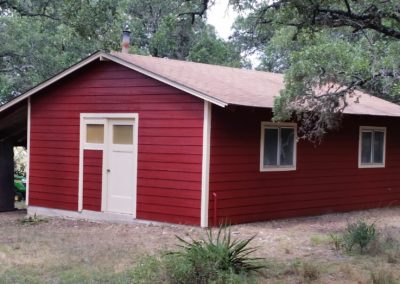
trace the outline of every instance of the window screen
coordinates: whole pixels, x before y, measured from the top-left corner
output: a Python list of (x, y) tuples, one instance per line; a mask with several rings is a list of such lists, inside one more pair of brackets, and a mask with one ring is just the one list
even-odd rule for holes
[(281, 137), (280, 142), (281, 140), (280, 160), (280, 164), (282, 165), (286, 165), (290, 166), (293, 165), (294, 147), (294, 129), (292, 128), (281, 128)]
[(371, 163), (372, 151), (372, 132), (362, 132), (361, 139), (362, 143), (361, 152), (361, 162), (364, 163)]
[(374, 137), (373, 154), (374, 152), (373, 158), (373, 162), (376, 163), (383, 163), (384, 149), (384, 132), (382, 131), (374, 131)]
[(360, 140), (361, 138), (361, 147), (360, 156), (361, 154), (360, 160), (361, 164), (366, 165), (384, 165), (384, 159), (385, 137), (385, 131), (370, 129), (372, 130), (362, 130)]
[(270, 168), (279, 167), (290, 167), (294, 166), (295, 144), (295, 131), (294, 127), (265, 127), (263, 130), (263, 149), (262, 164), (266, 169)]
[(276, 129), (272, 128), (266, 128), (264, 131), (264, 165), (274, 165), (274, 166), (278, 165), (278, 160), (277, 156), (278, 150), (278, 133), (279, 129), (277, 127)]

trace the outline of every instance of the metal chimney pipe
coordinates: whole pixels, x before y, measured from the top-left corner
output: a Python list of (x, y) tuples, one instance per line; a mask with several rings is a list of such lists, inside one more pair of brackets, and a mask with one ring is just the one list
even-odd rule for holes
[(127, 29), (126, 28), (123, 32), (122, 37), (122, 41), (121, 45), (122, 49), (122, 53), (129, 53), (130, 41), (130, 36), (131, 32)]

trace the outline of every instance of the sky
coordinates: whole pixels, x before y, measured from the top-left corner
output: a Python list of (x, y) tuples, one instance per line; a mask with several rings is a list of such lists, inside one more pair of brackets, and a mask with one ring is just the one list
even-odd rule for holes
[[(233, 10), (231, 6), (228, 6), (229, 0), (215, 0), (215, 4), (208, 10), (207, 17), (207, 22), (214, 26), (219, 36), (226, 40), (228, 39), (232, 32), (231, 28), (238, 13)], [(253, 66), (258, 66), (260, 63), (259, 56), (258, 52), (250, 55), (242, 55), (247, 57), (251, 62)]]
[(214, 5), (210, 8), (207, 15), (208, 17), (207, 22), (215, 27), (218, 35), (224, 39), (228, 39), (231, 34), (231, 27), (237, 14), (228, 4), (229, 0), (216, 0)]

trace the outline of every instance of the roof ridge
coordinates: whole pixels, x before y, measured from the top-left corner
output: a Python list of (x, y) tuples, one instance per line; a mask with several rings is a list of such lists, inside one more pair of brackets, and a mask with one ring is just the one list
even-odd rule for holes
[(125, 56), (139, 57), (146, 58), (150, 58), (161, 61), (172, 61), (182, 63), (187, 63), (197, 65), (212, 66), (217, 68), (234, 70), (236, 71), (240, 71), (258, 73), (260, 74), (263, 73), (280, 76), (281, 76), (285, 75), (283, 73), (279, 73), (259, 70), (242, 68), (238, 67), (233, 67), (221, 65), (206, 63), (198, 62), (183, 60), (158, 57), (150, 55), (144, 55), (128, 53), (124, 53), (116, 51), (111, 51), (110, 54), (113, 55), (113, 54)]

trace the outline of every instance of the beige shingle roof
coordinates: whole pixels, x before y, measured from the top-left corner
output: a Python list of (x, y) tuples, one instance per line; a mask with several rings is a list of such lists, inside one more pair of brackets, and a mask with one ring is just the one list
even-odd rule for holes
[[(284, 88), (283, 75), (274, 73), (226, 67), (214, 65), (189, 62), (145, 56), (112, 52), (111, 55), (151, 72), (210, 97), (218, 100), (227, 105), (231, 104), (236, 105), (273, 108), (274, 97), (279, 96), (279, 92)], [(382, 99), (369, 95), (359, 91), (355, 91), (355, 96), (348, 98), (349, 105), (345, 108), (344, 113), (351, 114), (383, 116), (400, 116), (400, 106)]]
[(283, 76), (279, 74), (213, 65), (183, 61), (121, 53), (112, 51), (111, 55), (152, 72), (177, 83), (188, 87), (208, 96), (215, 98), (227, 104), (261, 107), (273, 107), (274, 96), (279, 95), (279, 92), (283, 85)]

